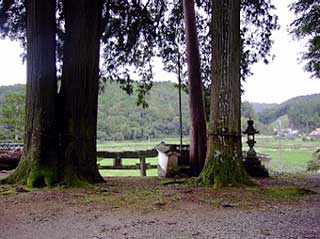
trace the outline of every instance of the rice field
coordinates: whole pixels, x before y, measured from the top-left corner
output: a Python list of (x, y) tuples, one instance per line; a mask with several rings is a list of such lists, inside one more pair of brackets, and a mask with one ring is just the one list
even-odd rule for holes
[[(257, 142), (255, 149), (257, 152), (271, 155), (272, 159), (271, 164), (271, 171), (277, 172), (298, 173), (306, 172), (307, 164), (312, 158), (312, 154), (320, 147), (320, 140), (316, 141), (304, 141), (298, 138), (293, 140), (285, 139), (279, 139), (272, 136), (259, 136), (255, 138)], [(179, 144), (179, 138), (169, 138), (167, 139), (156, 139), (145, 141), (121, 141), (107, 142), (98, 144), (98, 150), (118, 151), (151, 149), (162, 141), (169, 143)], [(101, 170), (101, 174), (104, 176), (139, 176), (140, 174), (139, 170)], [(123, 159), (123, 164), (127, 164), (129, 165), (139, 163), (139, 159)], [(112, 159), (103, 159), (98, 161), (102, 165), (112, 165)], [(157, 169), (147, 170), (147, 176), (157, 176)], [(147, 163), (153, 164), (157, 164), (157, 157), (146, 159)], [(243, 150), (247, 150), (246, 139), (243, 137)], [(188, 139), (186, 139), (182, 142), (187, 145)]]

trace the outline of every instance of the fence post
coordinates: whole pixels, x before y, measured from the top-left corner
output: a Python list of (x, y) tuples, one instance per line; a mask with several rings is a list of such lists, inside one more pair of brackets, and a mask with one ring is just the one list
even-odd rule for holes
[(146, 176), (146, 161), (144, 156), (141, 156), (140, 159), (140, 176)]
[(114, 160), (114, 166), (117, 167), (122, 167), (122, 160), (119, 154), (117, 154), (115, 159)]

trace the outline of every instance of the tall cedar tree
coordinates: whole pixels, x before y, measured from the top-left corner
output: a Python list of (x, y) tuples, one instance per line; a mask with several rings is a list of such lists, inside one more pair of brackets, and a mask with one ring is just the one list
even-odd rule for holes
[(24, 156), (16, 171), (4, 181), (26, 183), (31, 186), (49, 186), (57, 182), (63, 182), (67, 184), (76, 185), (83, 182), (99, 182), (103, 180), (99, 173), (96, 160), (96, 145), (98, 82), (101, 14), (102, 5), (101, 1), (64, 1), (64, 7), (66, 38), (64, 47), (63, 70), (61, 92), (58, 97), (57, 92), (56, 66), (55, 15), (55, 0), (48, 1), (30, 0), (27, 4), (27, 66), (28, 72), (26, 110), (26, 120)]
[(24, 151), (23, 158), (14, 173), (4, 181), (11, 182), (26, 183), (30, 186), (40, 186), (51, 185), (56, 181), (58, 176), (57, 169), (57, 134), (56, 109), (55, 97), (57, 90), (55, 50), (56, 50), (55, 33), (56, 26), (55, 19), (55, 0), (49, 0), (45, 1), (39, 0), (27, 0), (27, 83), (26, 108)]
[(92, 183), (99, 182), (103, 180), (99, 173), (96, 158), (97, 109), (99, 80), (99, 53), (100, 45), (102, 1), (100, 0), (89, 1), (85, 0), (63, 0), (64, 7), (66, 36), (63, 55), (63, 68), (62, 73), (61, 96), (60, 95), (62, 121), (61, 122), (62, 131), (61, 140), (62, 153), (61, 155), (64, 172), (63, 176), (65, 181), (71, 184), (77, 184), (77, 182), (84, 180)]
[(206, 154), (206, 143), (207, 139), (206, 130), (206, 123), (204, 107), (203, 93), (201, 75), (201, 67), (196, 22), (194, 3), (194, 0), (183, 0), (184, 12), (184, 16), (186, 40), (186, 46), (188, 74), (189, 98), (190, 124), (190, 150), (189, 157), (190, 155), (191, 172), (193, 176), (198, 176), (204, 165)]
[(213, 52), (212, 59), (212, 79), (211, 92), (210, 115), (210, 121), (208, 125), (208, 143), (206, 163), (204, 168), (200, 175), (200, 180), (203, 184), (218, 187), (231, 184), (236, 184), (249, 183), (250, 179), (246, 173), (242, 161), (242, 154), (240, 112), (241, 99), (240, 80), (240, 0), (212, 0), (212, 48)]

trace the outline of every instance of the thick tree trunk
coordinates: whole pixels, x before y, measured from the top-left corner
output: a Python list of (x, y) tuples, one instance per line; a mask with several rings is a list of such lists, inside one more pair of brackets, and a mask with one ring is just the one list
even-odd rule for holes
[(187, 55), (188, 76), (189, 90), (189, 99), (190, 121), (190, 155), (191, 172), (193, 176), (198, 176), (204, 165), (206, 154), (206, 146), (207, 140), (206, 127), (206, 123), (204, 107), (203, 93), (201, 75), (201, 70), (199, 48), (197, 33), (195, 12), (193, 0), (183, 0), (184, 10), (184, 15), (186, 39)]
[(211, 92), (210, 119), (208, 126), (209, 135), (206, 164), (200, 176), (201, 182), (207, 185), (212, 184), (216, 187), (232, 184), (250, 183), (250, 180), (245, 171), (242, 160), (241, 128), (240, 119), (241, 92), (240, 91), (240, 0), (212, 0), (213, 13), (212, 17), (213, 33), (212, 40), (213, 38), (213, 55), (212, 62), (213, 66)]
[(103, 181), (99, 173), (96, 158), (96, 142), (97, 120), (98, 85), (99, 59), (100, 37), (100, 28), (102, 5), (101, 0), (88, 1), (86, 0), (65, 0), (64, 5), (66, 36), (64, 50), (62, 84), (61, 85), (62, 119), (62, 155), (64, 172), (62, 176), (67, 184), (76, 184), (82, 181), (85, 181), (93, 183)]
[(26, 108), (24, 150), (23, 157), (14, 173), (5, 180), (6, 182), (19, 183), (26, 183), (30, 186), (49, 186), (56, 182), (57, 178), (57, 126), (55, 118), (56, 113), (55, 111), (56, 107), (55, 98), (57, 90), (55, 55), (55, 31), (56, 27), (55, 20), (55, 0), (27, 0), (27, 85)]

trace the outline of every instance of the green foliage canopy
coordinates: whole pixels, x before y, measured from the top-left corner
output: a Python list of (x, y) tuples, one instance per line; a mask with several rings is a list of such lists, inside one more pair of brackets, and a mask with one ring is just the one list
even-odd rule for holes
[[(183, 30), (183, 16), (182, 1), (170, 0), (153, 0), (147, 1), (125, 0), (104, 0), (103, 21), (101, 28), (102, 36), (104, 65), (100, 73), (101, 77), (104, 81), (109, 80), (118, 81), (122, 89), (128, 93), (133, 94), (135, 86), (138, 99), (137, 103), (145, 107), (148, 106), (144, 98), (152, 88), (153, 66), (152, 61), (155, 56), (160, 56), (165, 64), (165, 69), (171, 72), (176, 72), (178, 64), (177, 54), (181, 55), (181, 62), (185, 62), (185, 42)], [(242, 12), (242, 26), (241, 31), (242, 41), (241, 74), (243, 79), (250, 74), (250, 66), (262, 58), (266, 63), (270, 54), (272, 42), (270, 38), (272, 30), (277, 29), (277, 17), (272, 12), (274, 7), (269, 0), (256, 1), (252, 0), (245, 0), (241, 2)], [(0, 0), (0, 36), (20, 41), (24, 49), (26, 45), (25, 26), (26, 9), (24, 0)], [(211, 61), (211, 1), (198, 0), (197, 4), (199, 14), (197, 19), (204, 84), (206, 89), (210, 89)], [(59, 0), (57, 6), (57, 65), (61, 67), (62, 51), (64, 40), (64, 34), (63, 6), (61, 0)], [(133, 84), (133, 80), (138, 80), (137, 84)], [(132, 70), (136, 73), (133, 78)]]
[(291, 24), (291, 34), (300, 39), (304, 38), (308, 40), (308, 47), (306, 51), (302, 56), (302, 60), (306, 62), (305, 66), (305, 70), (312, 73), (312, 76), (316, 78), (320, 78), (320, 4), (318, 0), (299, 0), (291, 5), (291, 10), (295, 13), (297, 17)]

